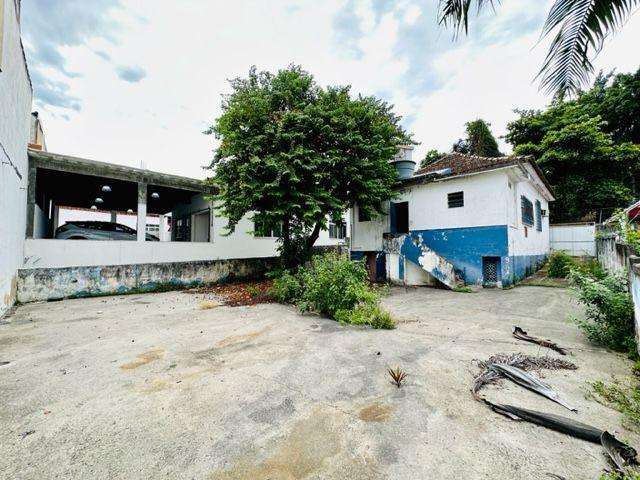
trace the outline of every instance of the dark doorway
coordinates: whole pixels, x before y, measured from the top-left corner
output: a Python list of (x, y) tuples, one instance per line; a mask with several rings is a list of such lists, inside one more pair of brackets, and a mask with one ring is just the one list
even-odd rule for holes
[(390, 230), (392, 234), (405, 234), (409, 233), (409, 219), (408, 202), (390, 203)]

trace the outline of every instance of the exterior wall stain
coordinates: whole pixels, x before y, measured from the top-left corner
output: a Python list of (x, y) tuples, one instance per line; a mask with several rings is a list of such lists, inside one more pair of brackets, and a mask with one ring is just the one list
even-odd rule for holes
[(219, 260), (188, 262), (122, 265), (27, 269), (19, 269), (18, 276), (17, 298), (20, 303), (82, 297), (145, 292), (185, 288), (197, 285), (218, 283), (240, 279), (259, 278), (268, 270), (277, 264), (278, 258), (263, 258)]

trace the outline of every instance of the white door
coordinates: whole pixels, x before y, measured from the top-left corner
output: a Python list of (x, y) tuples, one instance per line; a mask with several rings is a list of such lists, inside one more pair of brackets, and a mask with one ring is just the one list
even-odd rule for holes
[(210, 212), (211, 211), (207, 210), (193, 215), (193, 233), (192, 242), (209, 242), (210, 238)]

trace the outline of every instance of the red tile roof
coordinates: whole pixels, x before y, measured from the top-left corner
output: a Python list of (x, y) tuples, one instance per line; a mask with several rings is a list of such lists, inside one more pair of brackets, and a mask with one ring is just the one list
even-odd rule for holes
[(418, 169), (414, 174), (413, 180), (420, 176), (445, 169), (452, 169), (449, 173), (438, 175), (438, 179), (473, 173), (480, 172), (522, 163), (529, 163), (533, 168), (549, 191), (553, 196), (553, 189), (533, 157), (529, 155), (515, 156), (517, 155), (497, 157), (485, 157), (455, 153), (451, 153), (444, 156), (440, 159), (424, 168)]
[(451, 173), (445, 176), (453, 176), (483, 171), (510, 165), (520, 162), (533, 160), (532, 156), (513, 156), (491, 157), (483, 157), (471, 155), (466, 155), (458, 153), (450, 153), (430, 165), (415, 172), (415, 175), (420, 175), (444, 169), (451, 168)]

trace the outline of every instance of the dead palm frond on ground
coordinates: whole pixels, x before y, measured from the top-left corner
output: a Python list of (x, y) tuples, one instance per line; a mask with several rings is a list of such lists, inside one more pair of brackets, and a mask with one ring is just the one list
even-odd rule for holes
[[(541, 39), (552, 36), (551, 45), (541, 68), (536, 78), (540, 78), (540, 88), (561, 98), (567, 95), (577, 94), (588, 81), (594, 70), (592, 61), (602, 48), (606, 38), (621, 28), (640, 4), (640, 0), (555, 0), (542, 27)], [(469, 11), (478, 13), (488, 7), (495, 10), (502, 0), (440, 0), (438, 18), (440, 24), (454, 27), (457, 36), (460, 32), (468, 33)]]

